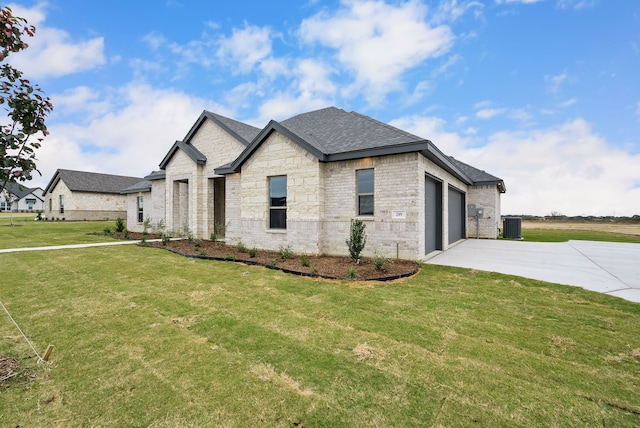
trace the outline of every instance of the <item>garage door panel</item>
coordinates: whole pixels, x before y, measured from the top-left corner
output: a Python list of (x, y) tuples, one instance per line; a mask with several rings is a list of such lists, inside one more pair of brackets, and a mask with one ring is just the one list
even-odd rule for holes
[(465, 238), (466, 233), (465, 226), (465, 194), (457, 189), (450, 187), (448, 189), (448, 240), (449, 244), (453, 243), (461, 239)]

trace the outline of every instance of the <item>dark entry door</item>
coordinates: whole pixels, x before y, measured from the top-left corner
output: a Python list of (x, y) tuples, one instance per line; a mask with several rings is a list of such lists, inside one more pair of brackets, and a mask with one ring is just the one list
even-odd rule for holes
[(450, 244), (464, 238), (466, 233), (465, 226), (465, 194), (462, 192), (452, 187), (448, 187), (448, 226), (449, 244)]
[(426, 176), (425, 183), (425, 255), (433, 251), (442, 249), (442, 182), (439, 181), (429, 176)]

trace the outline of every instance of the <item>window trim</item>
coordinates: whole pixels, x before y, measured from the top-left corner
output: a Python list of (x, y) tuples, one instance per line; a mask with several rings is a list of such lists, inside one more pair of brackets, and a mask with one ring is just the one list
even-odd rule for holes
[[(356, 212), (358, 217), (363, 217), (370, 218), (375, 215), (375, 173), (374, 168), (356, 169), (356, 201), (355, 199), (356, 207)], [(373, 191), (360, 193), (360, 172), (371, 171), (373, 180)], [(372, 212), (363, 214), (360, 210), (360, 196), (371, 196), (373, 200)]]
[[(287, 175), (278, 175), (276, 176), (271, 176), (267, 177), (268, 197), (267, 206), (268, 204), (268, 230), (273, 231), (279, 232), (283, 232), (287, 230), (287, 208), (288, 186), (288, 182)], [(271, 180), (278, 178), (285, 178), (285, 188), (284, 205), (280, 206), (274, 206), (271, 204), (273, 198), (271, 192)], [(272, 227), (272, 211), (284, 211), (284, 227)]]

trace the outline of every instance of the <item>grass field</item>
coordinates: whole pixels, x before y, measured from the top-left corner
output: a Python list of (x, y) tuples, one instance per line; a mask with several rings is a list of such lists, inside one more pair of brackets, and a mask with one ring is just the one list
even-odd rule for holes
[[(37, 365), (33, 358), (21, 361), (31, 371), (0, 385), (0, 426), (115, 426), (189, 427), (212, 426), (546, 426), (638, 426), (640, 419), (640, 305), (582, 289), (509, 276), (430, 265), (413, 278), (392, 284), (318, 281), (239, 264), (187, 259), (158, 249), (124, 246), (41, 252), (4, 254), (0, 298), (40, 351), (50, 344), (56, 345), (49, 363)], [(0, 353), (22, 358), (33, 354), (6, 315), (0, 312)]]
[(564, 242), (570, 240), (582, 240), (635, 243), (640, 243), (640, 224), (607, 223), (597, 222), (532, 221), (522, 221), (522, 236), (525, 241), (552, 242)]

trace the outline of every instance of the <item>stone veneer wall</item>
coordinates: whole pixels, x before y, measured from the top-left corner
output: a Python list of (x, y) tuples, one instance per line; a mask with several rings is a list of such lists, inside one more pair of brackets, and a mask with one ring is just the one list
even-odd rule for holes
[(468, 217), (467, 222), (468, 226), (467, 233), (467, 238), (483, 238), (494, 239), (498, 237), (498, 229), (502, 226), (500, 225), (501, 213), (501, 195), (496, 185), (483, 185), (481, 186), (474, 186), (469, 188), (467, 204), (474, 204), (478, 207), (484, 208), (483, 217), (479, 218), (477, 222), (475, 217)]
[(214, 198), (214, 187), (209, 185), (209, 179), (216, 177), (213, 172), (215, 168), (235, 160), (245, 147), (212, 121), (206, 119), (189, 142), (208, 158), (205, 165), (198, 165), (183, 152), (177, 151), (165, 169), (166, 175), (164, 190), (164, 209), (167, 228), (177, 231), (182, 230), (185, 222), (194, 236), (203, 239), (208, 239), (213, 231), (212, 226), (215, 222), (210, 218), (213, 214), (209, 200)]
[[(228, 243), (242, 242), (245, 246), (276, 250), (289, 245), (293, 251), (304, 253), (318, 253), (322, 211), (322, 185), (321, 170), (318, 159), (281, 134), (274, 132), (256, 151), (250, 159), (243, 165), (241, 174), (228, 175), (226, 189), (227, 221), (229, 225), (226, 236)], [(268, 177), (287, 175), (287, 230), (269, 230)]]
[[(68, 220), (114, 220), (119, 217), (123, 219), (127, 217), (127, 200), (126, 195), (106, 193), (71, 192), (63, 181), (59, 181), (56, 186), (45, 195), (45, 214), (47, 218), (58, 218)], [(59, 198), (60, 195), (64, 195), (64, 213), (60, 213)], [(51, 211), (49, 204), (49, 199), (51, 199)]]
[[(327, 254), (348, 255), (348, 249), (345, 242), (349, 237), (351, 219), (358, 218), (366, 224), (367, 241), (363, 255), (372, 256), (377, 249), (388, 257), (396, 257), (412, 259), (419, 257), (419, 232), (421, 225), (421, 208), (417, 191), (419, 182), (417, 154), (396, 155), (328, 163), (323, 165), (325, 173), (325, 219), (322, 236), (322, 252)], [(357, 216), (357, 170), (368, 169), (374, 169), (374, 216)], [(405, 218), (393, 218), (393, 211), (403, 212)]]

